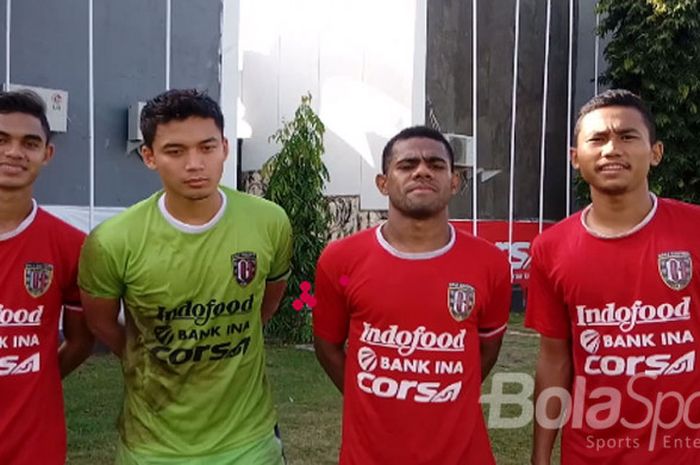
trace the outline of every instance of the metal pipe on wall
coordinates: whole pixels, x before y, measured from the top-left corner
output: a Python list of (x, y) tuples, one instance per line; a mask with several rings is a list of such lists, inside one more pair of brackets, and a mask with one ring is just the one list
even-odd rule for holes
[(545, 42), (545, 46), (543, 72), (543, 91), (542, 110), (541, 133), (540, 160), (539, 197), (538, 231), (541, 233), (543, 229), (544, 205), (544, 188), (545, 166), (546, 144), (547, 115), (548, 93), (548, 89), (549, 81), (548, 77), (550, 53), (551, 14), (551, 0), (547, 0)]
[(513, 78), (512, 95), (511, 118), (510, 150), (509, 189), (509, 205), (508, 228), (508, 253), (511, 272), (511, 278), (513, 274), (512, 250), (513, 238), (514, 202), (514, 177), (516, 142), (517, 93), (518, 79), (519, 38), (520, 28), (520, 0), (516, 0), (515, 5), (515, 26), (514, 37), (513, 60)]
[(478, 137), (478, 40), (478, 0), (472, 0), (472, 131), (473, 157), (472, 180), (472, 232), (474, 236), (478, 236)]

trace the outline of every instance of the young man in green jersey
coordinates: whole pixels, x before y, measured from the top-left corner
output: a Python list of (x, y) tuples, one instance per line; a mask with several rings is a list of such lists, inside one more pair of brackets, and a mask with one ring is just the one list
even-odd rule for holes
[[(271, 202), (219, 186), (229, 143), (223, 135), (223, 117), (218, 104), (206, 95), (194, 90), (169, 90), (148, 102), (141, 113), (141, 126), (144, 142), (141, 152), (145, 164), (160, 175), (164, 189), (97, 227), (88, 237), (81, 256), (79, 279), (88, 324), (99, 338), (121, 359), (125, 383), (125, 396), (119, 423), (120, 440), (117, 453), (117, 465), (282, 465), (282, 448), (274, 433), (276, 415), (265, 370), (262, 325), (274, 314), (284, 292), (291, 258), (291, 227), (283, 210)], [(117, 323), (121, 300), (125, 309), (125, 327)]]

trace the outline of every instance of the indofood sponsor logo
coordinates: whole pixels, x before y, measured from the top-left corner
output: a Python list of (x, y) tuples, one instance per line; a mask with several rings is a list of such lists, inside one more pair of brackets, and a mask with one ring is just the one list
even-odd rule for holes
[(465, 343), (466, 330), (462, 329), (458, 333), (454, 334), (447, 332), (438, 334), (431, 331), (427, 331), (425, 326), (420, 326), (411, 331), (405, 330), (399, 330), (398, 325), (391, 325), (385, 330), (373, 327), (371, 324), (364, 322), (364, 330), (359, 340), (367, 344), (397, 349), (398, 353), (403, 356), (408, 356), (417, 351), (426, 351), (459, 352), (464, 351)]
[(195, 303), (190, 300), (176, 307), (171, 309), (161, 306), (158, 307), (157, 319), (163, 322), (171, 322), (177, 320), (189, 320), (193, 321), (195, 325), (201, 326), (205, 325), (210, 321), (222, 316), (239, 314), (243, 314), (251, 312), (254, 306), (254, 294), (252, 294), (245, 300), (234, 300), (227, 302), (219, 302), (215, 299), (212, 299), (206, 303)]
[(22, 309), (12, 310), (14, 309), (7, 308), (0, 304), (0, 327), (19, 326), (40, 326), (42, 314), (43, 314), (44, 306), (39, 304), (35, 310)]
[(686, 296), (678, 303), (663, 303), (657, 306), (645, 304), (640, 300), (635, 301), (630, 307), (620, 306), (613, 302), (607, 304), (602, 308), (589, 308), (584, 305), (576, 305), (577, 326), (597, 326), (601, 327), (608, 326), (617, 327), (624, 332), (632, 331), (638, 324), (648, 324), (678, 321), (686, 321), (690, 319), (690, 310), (691, 296)]

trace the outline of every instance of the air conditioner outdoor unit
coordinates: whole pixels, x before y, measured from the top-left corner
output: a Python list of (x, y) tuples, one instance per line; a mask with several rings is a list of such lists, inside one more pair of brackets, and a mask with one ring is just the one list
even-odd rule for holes
[(445, 136), (451, 145), (455, 156), (455, 167), (474, 167), (474, 161), (473, 138), (474, 137), (461, 134), (447, 133)]

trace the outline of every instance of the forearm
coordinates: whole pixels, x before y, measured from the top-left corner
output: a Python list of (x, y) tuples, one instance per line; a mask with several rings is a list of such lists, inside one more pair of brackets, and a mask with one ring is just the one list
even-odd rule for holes
[(61, 344), (58, 351), (58, 355), (60, 374), (62, 378), (66, 377), (69, 374), (89, 357), (92, 352), (94, 344), (94, 338), (88, 338), (90, 339), (72, 340), (66, 339)]
[(561, 388), (571, 392), (572, 368), (568, 353), (565, 351), (565, 357), (540, 356), (537, 365), (534, 396), (535, 406), (535, 414), (532, 455), (532, 465), (550, 465), (553, 447), (561, 426), (560, 424), (547, 424), (545, 419), (557, 419), (561, 417), (562, 409), (569, 408), (561, 403), (559, 397), (553, 395), (545, 405), (539, 407), (544, 410), (538, 415), (537, 410), (537, 401), (545, 390), (552, 388)]
[(480, 351), (481, 377), (482, 382), (485, 380), (494, 366), (498, 358), (502, 342), (502, 335), (498, 335), (491, 337), (484, 337), (480, 338)]
[(341, 393), (343, 393), (345, 364), (346, 354), (343, 346), (339, 346), (330, 347), (330, 346), (326, 344), (321, 348), (317, 342), (316, 347), (316, 355), (322, 367), (332, 381)]
[(261, 305), (261, 316), (263, 324), (265, 324), (274, 316), (285, 293), (287, 281), (282, 281), (267, 283), (266, 286), (265, 291)]
[(99, 323), (99, 325), (91, 324), (90, 327), (95, 336), (116, 355), (121, 358), (126, 344), (126, 332), (125, 327), (120, 324), (116, 320), (112, 322), (108, 322), (104, 321)]

